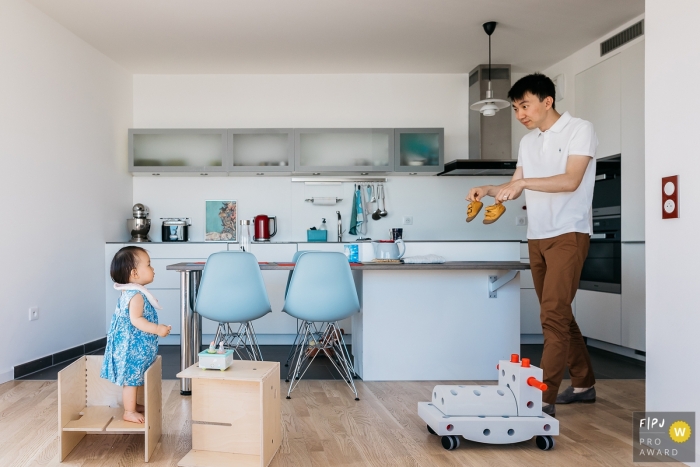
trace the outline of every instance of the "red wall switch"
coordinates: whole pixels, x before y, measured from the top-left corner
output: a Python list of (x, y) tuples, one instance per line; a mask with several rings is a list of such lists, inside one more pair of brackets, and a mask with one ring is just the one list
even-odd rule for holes
[(679, 186), (678, 175), (665, 177), (662, 178), (662, 219), (679, 218)]

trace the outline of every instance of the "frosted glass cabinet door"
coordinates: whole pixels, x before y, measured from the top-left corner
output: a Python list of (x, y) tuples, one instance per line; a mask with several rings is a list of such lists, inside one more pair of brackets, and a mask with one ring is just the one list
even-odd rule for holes
[(325, 172), (393, 172), (393, 129), (296, 129), (295, 134), (295, 172)]
[(294, 161), (294, 133), (292, 129), (233, 129), (228, 131), (229, 137), (229, 149), (233, 165), (230, 169), (231, 172), (292, 172)]
[(436, 173), (444, 170), (444, 128), (430, 128), (428, 129), (394, 129), (395, 141), (394, 145), (395, 153), (394, 172), (432, 172)]
[(129, 129), (129, 167), (131, 172), (150, 172), (155, 174), (162, 172), (226, 172), (228, 163), (227, 136), (227, 130), (223, 129)]

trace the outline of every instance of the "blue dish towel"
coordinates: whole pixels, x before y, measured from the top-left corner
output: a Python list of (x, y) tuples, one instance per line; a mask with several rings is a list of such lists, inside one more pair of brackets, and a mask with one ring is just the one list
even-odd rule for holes
[(357, 201), (357, 191), (356, 189), (353, 195), (352, 209), (350, 219), (350, 225), (348, 233), (352, 235), (357, 235), (358, 220)]

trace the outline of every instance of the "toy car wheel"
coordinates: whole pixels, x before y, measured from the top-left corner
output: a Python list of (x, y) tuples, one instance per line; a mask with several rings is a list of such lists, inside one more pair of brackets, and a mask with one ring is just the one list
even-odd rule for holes
[(459, 438), (456, 436), (449, 435), (447, 436), (443, 436), (441, 439), (442, 446), (447, 450), (452, 450), (457, 448), (460, 444)]
[(428, 425), (426, 425), (427, 427), (428, 432), (433, 435), (437, 435), (437, 433)]
[(554, 446), (554, 439), (550, 436), (537, 436), (536, 439), (536, 444), (539, 449), (546, 451), (552, 449)]

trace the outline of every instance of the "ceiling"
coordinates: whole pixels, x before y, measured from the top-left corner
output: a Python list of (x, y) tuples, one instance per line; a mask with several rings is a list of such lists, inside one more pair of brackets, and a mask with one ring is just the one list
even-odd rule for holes
[(488, 39), (481, 26), (485, 21), (497, 21), (499, 25), (492, 37), (492, 62), (512, 65), (514, 71), (542, 70), (644, 12), (644, 0), (116, 0), (27, 0), (46, 14), (134, 74), (339, 73), (467, 73), (476, 65), (488, 62)]

